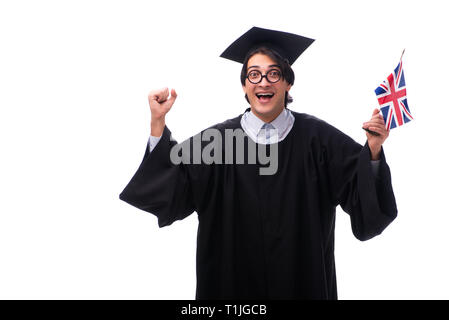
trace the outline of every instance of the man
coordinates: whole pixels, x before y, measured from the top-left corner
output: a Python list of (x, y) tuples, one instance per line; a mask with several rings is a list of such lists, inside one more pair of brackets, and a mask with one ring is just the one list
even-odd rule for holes
[[(397, 211), (388, 168), (382, 148), (388, 133), (377, 109), (362, 127), (368, 130), (366, 143), (363, 147), (332, 126), (310, 115), (293, 112), (286, 107), (291, 98), (288, 93), (295, 80), (291, 64), (314, 40), (287, 33), (253, 27), (229, 47), (221, 56), (243, 63), (241, 78), (242, 86), (251, 108), (237, 117), (211, 127), (180, 145), (171, 139), (171, 134), (165, 123), (165, 116), (176, 100), (176, 92), (172, 88), (170, 98), (168, 89), (152, 91), (149, 96), (151, 112), (151, 137), (141, 165), (120, 196), (122, 200), (157, 216), (160, 228), (197, 211), (199, 220), (197, 255), (197, 299), (337, 299), (336, 278), (334, 260), (334, 228), (336, 206), (340, 205), (350, 216), (353, 233), (359, 240), (366, 240), (381, 233), (396, 216)], [(276, 164), (269, 172), (261, 172), (267, 165), (268, 154)], [(244, 137), (243, 157), (235, 142)], [(214, 161), (199, 161), (199, 156), (210, 155)], [(215, 145), (211, 148), (206, 142), (213, 136)], [(183, 160), (178, 162), (181, 150)]]

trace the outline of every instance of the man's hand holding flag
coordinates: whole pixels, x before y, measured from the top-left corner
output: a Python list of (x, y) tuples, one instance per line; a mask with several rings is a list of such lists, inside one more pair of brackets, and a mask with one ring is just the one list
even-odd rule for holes
[(404, 50), (398, 65), (390, 75), (375, 90), (380, 108), (374, 110), (370, 121), (364, 123), (362, 128), (365, 129), (373, 160), (377, 160), (380, 154), (381, 146), (389, 134), (389, 130), (398, 126), (405, 124), (413, 119), (410, 112), (407, 101), (405, 80), (402, 63), (402, 58)]

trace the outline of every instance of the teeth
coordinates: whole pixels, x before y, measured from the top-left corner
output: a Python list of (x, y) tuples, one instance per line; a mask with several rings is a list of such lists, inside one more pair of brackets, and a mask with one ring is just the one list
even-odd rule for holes
[(260, 93), (255, 95), (258, 97), (265, 96), (269, 96), (270, 97), (274, 95), (275, 94), (269, 93)]

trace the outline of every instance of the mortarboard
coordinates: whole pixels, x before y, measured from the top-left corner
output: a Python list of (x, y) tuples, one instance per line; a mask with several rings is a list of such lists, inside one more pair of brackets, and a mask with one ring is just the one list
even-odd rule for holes
[(268, 47), (279, 53), (284, 58), (288, 59), (290, 65), (292, 65), (299, 56), (313, 43), (314, 39), (307, 38), (302, 36), (290, 33), (256, 27), (253, 27), (231, 44), (220, 56), (221, 57), (241, 63), (243, 63), (249, 51), (257, 47), (264, 46)]

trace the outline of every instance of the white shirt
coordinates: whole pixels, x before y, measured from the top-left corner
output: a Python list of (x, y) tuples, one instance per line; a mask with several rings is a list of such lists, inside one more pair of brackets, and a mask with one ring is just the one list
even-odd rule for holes
[[(267, 134), (266, 130), (262, 127), (266, 124), (251, 111), (244, 113), (241, 119), (241, 125), (246, 134), (255, 142), (262, 144), (269, 144), (279, 142), (283, 140), (288, 134), (292, 128), (294, 123), (295, 119), (293, 115), (290, 110), (284, 108), (282, 112), (273, 121), (269, 123), (273, 128), (269, 129)], [(267, 136), (270, 138), (267, 141)]]
[[(274, 120), (269, 123), (271, 129), (267, 130), (263, 126), (267, 124), (256, 116), (251, 110), (243, 114), (241, 120), (241, 125), (246, 134), (255, 142), (263, 144), (269, 144), (282, 141), (292, 129), (295, 119), (291, 111), (286, 108), (284, 108), (282, 112)], [(162, 137), (155, 137), (150, 135), (149, 142), (150, 153), (160, 140)], [(377, 175), (380, 160), (372, 160), (371, 162), (374, 175)]]

